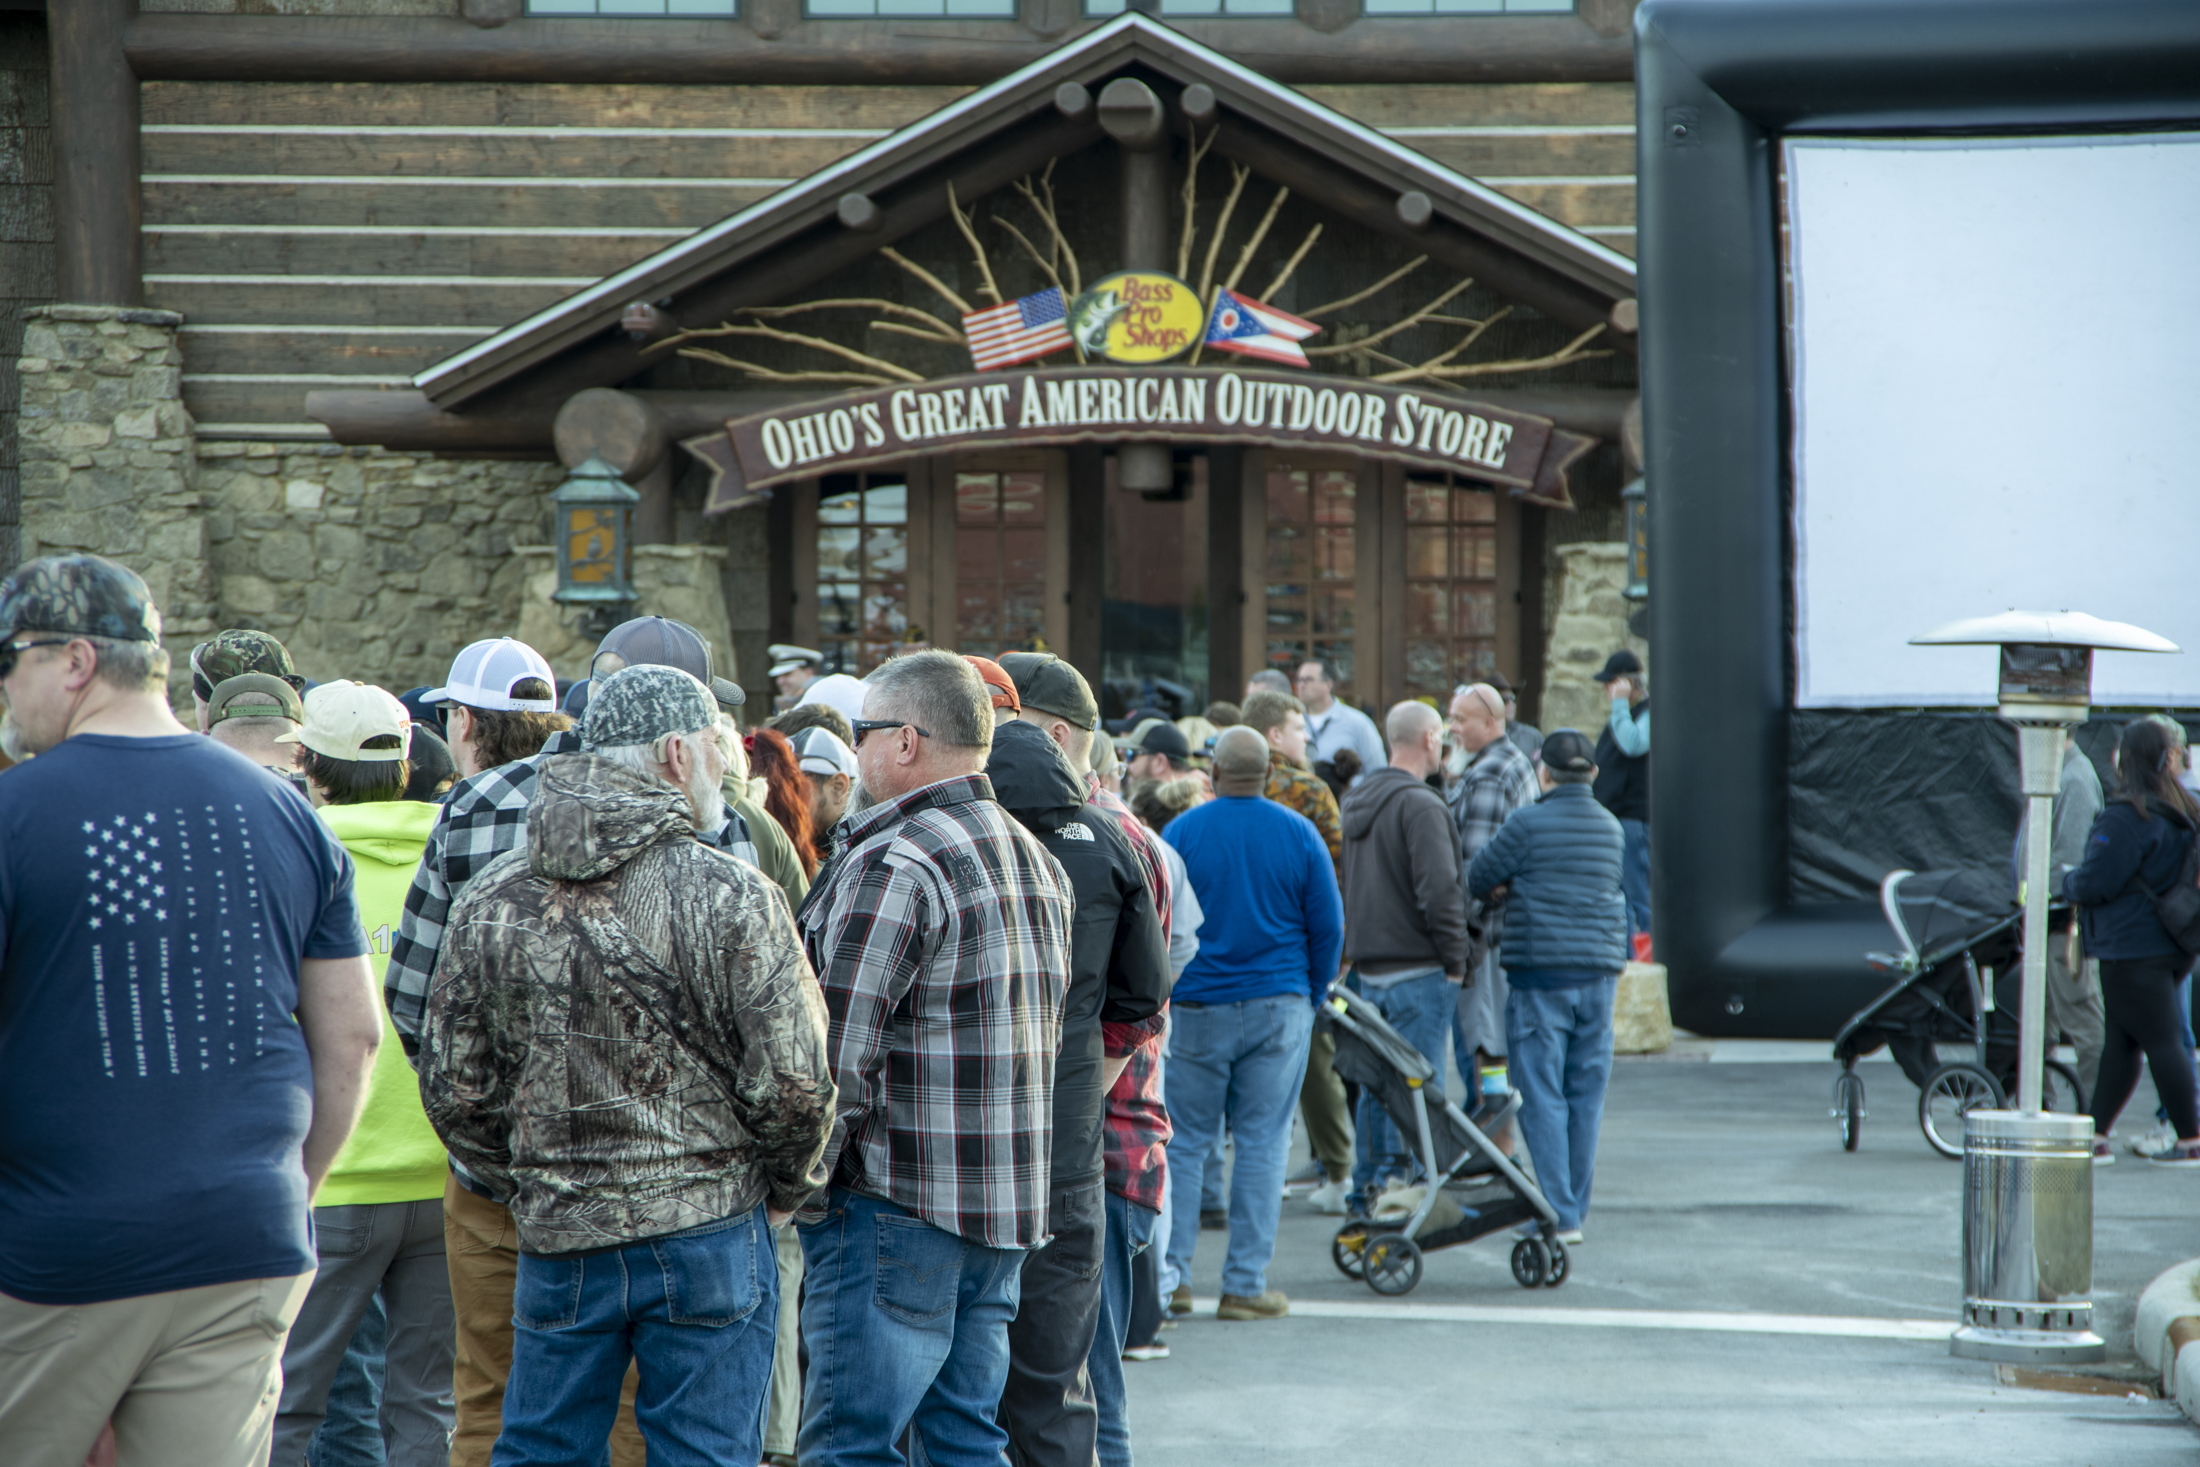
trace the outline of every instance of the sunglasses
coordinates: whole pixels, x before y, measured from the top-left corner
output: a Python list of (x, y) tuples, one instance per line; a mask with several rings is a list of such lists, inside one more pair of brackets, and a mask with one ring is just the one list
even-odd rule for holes
[(67, 645), (74, 638), (55, 638), (37, 639), (23, 638), (0, 643), (0, 681), (12, 675), (23, 651), (38, 647)]
[(905, 720), (859, 720), (852, 720), (853, 741), (855, 747), (859, 747), (868, 733), (905, 727), (913, 729), (920, 737), (931, 737), (931, 732)]

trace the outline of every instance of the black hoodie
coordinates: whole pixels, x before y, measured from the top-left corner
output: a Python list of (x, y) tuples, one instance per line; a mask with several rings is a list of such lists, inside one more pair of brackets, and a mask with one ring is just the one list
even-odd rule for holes
[(1345, 800), (1342, 811), (1346, 957), (1356, 965), (1381, 971), (1424, 965), (1462, 974), (1468, 953), (1468, 936), (1460, 878), (1457, 832), (1441, 796), (1420, 779), (1388, 765), (1362, 776)]
[(1167, 1000), (1171, 982), (1166, 946), (1143, 871), (1127, 841), (1106, 814), (1087, 805), (1085, 787), (1051, 739), (1033, 725), (1011, 721), (996, 728), (987, 772), (997, 800), (1063, 865), (1075, 894), (1071, 982), (1064, 1008), (1053, 1094), (1052, 1185), (1057, 1188), (1099, 1179), (1103, 1173), (1102, 1022), (1134, 1023), (1153, 1017)]

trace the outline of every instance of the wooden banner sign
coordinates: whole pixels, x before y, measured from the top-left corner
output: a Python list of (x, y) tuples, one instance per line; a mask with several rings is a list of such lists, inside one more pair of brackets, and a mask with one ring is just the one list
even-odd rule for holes
[(1307, 374), (1213, 368), (1119, 369), (1076, 367), (943, 378), (915, 385), (859, 391), (731, 420), (723, 431), (685, 440), (684, 446), (715, 472), (706, 513), (754, 502), (760, 489), (826, 474), (881, 466), (929, 454), (1135, 440), (1337, 451), (1462, 475), (1505, 487), (1530, 502), (1571, 509), (1566, 473), (1596, 440), (1554, 426), (1550, 419), (1419, 389)]

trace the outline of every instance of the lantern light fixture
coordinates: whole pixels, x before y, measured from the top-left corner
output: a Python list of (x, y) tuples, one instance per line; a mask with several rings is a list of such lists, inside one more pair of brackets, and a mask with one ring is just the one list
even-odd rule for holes
[(551, 495), (555, 516), (555, 538), (558, 584), (553, 598), (561, 603), (608, 609), (637, 600), (629, 572), (632, 517), (640, 497), (601, 456), (593, 455), (576, 467)]

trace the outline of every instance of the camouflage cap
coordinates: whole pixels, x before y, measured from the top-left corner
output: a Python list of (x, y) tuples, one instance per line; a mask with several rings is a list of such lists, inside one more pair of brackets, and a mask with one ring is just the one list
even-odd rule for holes
[(162, 632), (162, 619), (145, 582), (133, 571), (114, 561), (90, 553), (41, 557), (19, 567), (0, 587), (0, 640), (38, 631), (157, 644)]
[(213, 687), (229, 679), (251, 673), (278, 677), (300, 691), (303, 683), (284, 644), (266, 632), (247, 629), (230, 629), (219, 632), (211, 639), (194, 647), (190, 656), (194, 691), (202, 701), (209, 699)]
[(650, 745), (664, 735), (690, 733), (718, 726), (718, 704), (709, 689), (689, 672), (657, 664), (637, 664), (593, 682), (582, 726), (583, 749)]

